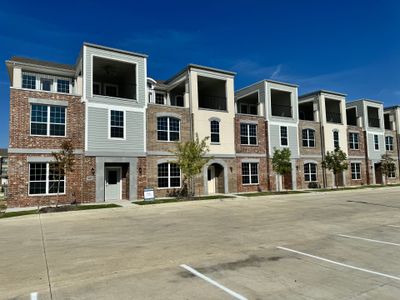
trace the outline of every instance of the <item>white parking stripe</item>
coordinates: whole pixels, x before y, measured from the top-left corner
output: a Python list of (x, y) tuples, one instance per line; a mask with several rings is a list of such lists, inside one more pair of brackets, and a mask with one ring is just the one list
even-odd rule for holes
[(395, 246), (400, 246), (400, 244), (391, 242), (384, 241), (371, 239), (361, 237), (353, 236), (348, 235), (338, 234), (338, 236), (346, 238), (362, 240), (372, 242), (383, 244), (385, 244)]
[(36, 292), (32, 292), (30, 295), (30, 299), (33, 300), (37, 300), (38, 298), (37, 299), (38, 293)]
[(400, 228), (400, 226), (398, 225), (385, 225), (389, 227)]
[(180, 266), (193, 274), (215, 286), (221, 289), (235, 298), (241, 300), (248, 300), (245, 297), (229, 289), (215, 281), (199, 272), (188, 265), (182, 264)]
[(374, 271), (362, 268), (357, 267), (350, 265), (338, 262), (332, 260), (317, 256), (302, 252), (288, 248), (279, 246), (276, 248), (283, 250), (291, 252), (305, 256), (334, 264), (337, 265), (364, 272), (392, 279), (400, 281), (400, 277), (398, 277), (391, 275)]

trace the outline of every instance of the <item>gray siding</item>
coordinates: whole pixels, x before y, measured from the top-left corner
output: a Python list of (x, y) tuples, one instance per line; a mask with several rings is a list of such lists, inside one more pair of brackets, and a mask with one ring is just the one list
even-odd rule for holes
[(379, 142), (379, 150), (375, 150), (374, 147), (374, 133), (367, 132), (367, 143), (369, 159), (372, 160), (381, 160), (381, 156), (386, 152), (385, 150), (385, 146), (384, 135), (382, 135), (378, 134)]
[(108, 114), (108, 109), (102, 108), (88, 107), (88, 151), (90, 152), (94, 151), (109, 152), (116, 154), (126, 155), (126, 156), (144, 152), (144, 114), (141, 112), (126, 111), (126, 140), (109, 139), (108, 136), (109, 125)]
[[(281, 126), (272, 124), (273, 125), (269, 125), (269, 129), (270, 155), (273, 155), (274, 148), (281, 149), (286, 148), (280, 146), (280, 127)], [(288, 130), (289, 146), (289, 148), (291, 152), (291, 157), (294, 158), (298, 158), (298, 152), (299, 144), (298, 146), (297, 126), (287, 126)]]

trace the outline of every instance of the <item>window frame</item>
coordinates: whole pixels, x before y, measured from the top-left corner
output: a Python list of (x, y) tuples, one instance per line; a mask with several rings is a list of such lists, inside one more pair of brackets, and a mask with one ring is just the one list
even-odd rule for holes
[[(182, 172), (178, 165), (174, 163), (168, 162), (159, 162), (161, 163), (157, 163), (157, 189), (177, 189), (181, 188), (182, 184)], [(160, 177), (158, 173), (159, 171), (159, 166), (163, 165), (166, 164), (168, 165), (168, 175), (166, 176), (161, 176), (161, 178), (167, 178), (168, 182), (168, 186), (166, 187), (160, 187), (159, 184), (159, 179)], [(171, 186), (171, 178), (178, 178), (177, 176), (171, 176), (171, 165), (175, 165), (177, 166), (179, 170), (179, 186)]]
[[(160, 142), (179, 142), (181, 139), (181, 119), (174, 116), (158, 116), (156, 119), (156, 125), (157, 141)], [(158, 127), (158, 120), (162, 118), (166, 118), (167, 120), (167, 129), (165, 130), (159, 130)], [(178, 131), (171, 131), (170, 126), (170, 121), (171, 119), (175, 119), (178, 120), (178, 124), (179, 128)], [(159, 139), (159, 131), (168, 133), (167, 134), (167, 139), (165, 140)], [(171, 140), (171, 132), (178, 133), (178, 139), (176, 140)]]
[[(394, 140), (393, 136), (385, 136), (385, 147), (386, 151), (393, 152), (394, 150)], [(390, 141), (390, 143), (387, 142)]]
[[(51, 137), (60, 138), (67, 137), (67, 127), (68, 109), (66, 106), (42, 104), (36, 103), (30, 103), (30, 110), (29, 131), (29, 135), (33, 137)], [(34, 106), (43, 106), (47, 108), (47, 119), (46, 123), (42, 122), (33, 122), (34, 123), (46, 124), (46, 135), (36, 134), (32, 134), (32, 108)], [(64, 135), (51, 135), (51, 124), (55, 124), (59, 125), (63, 123), (51, 123), (51, 107), (56, 107), (63, 108), (64, 110)]]
[[(309, 163), (304, 163), (303, 166), (304, 182), (318, 182), (318, 171), (317, 164), (313, 162), (307, 162)], [(314, 166), (315, 166), (315, 172), (316, 173), (312, 172), (311, 165)], [(315, 180), (312, 180), (312, 177), (315, 173)], [(308, 167), (308, 172), (306, 172), (306, 164)], [(307, 178), (308, 176), (308, 180)]]
[(396, 167), (395, 163), (392, 163), (393, 169), (389, 170), (387, 176), (387, 178), (394, 179), (392, 178), (396, 178)]
[[(302, 129), (302, 147), (309, 148), (316, 148), (316, 138), (315, 129), (309, 128), (306, 128)], [(313, 138), (311, 140), (310, 136), (310, 132), (314, 133), (313, 134)], [(312, 141), (314, 145), (312, 146), (310, 146), (310, 144)], [(306, 133), (306, 138), (304, 138), (304, 133)], [(306, 141), (306, 145), (304, 145), (305, 143)]]
[[(340, 148), (340, 138), (339, 131), (337, 130), (333, 130), (332, 135), (333, 133), (333, 143), (334, 149), (339, 148)], [(336, 137), (337, 134), (337, 139)]]
[[(349, 149), (352, 150), (359, 150), (359, 140), (360, 134), (357, 132), (349, 132)], [(358, 138), (355, 138), (356, 137)]]
[[(49, 179), (50, 175), (50, 166), (51, 164), (55, 164), (55, 162), (46, 162), (42, 161), (44, 162), (29, 162), (28, 165), (28, 196), (32, 197), (41, 196), (57, 196), (57, 192), (53, 193), (49, 193), (50, 187), (50, 182), (58, 182), (58, 180), (51, 180)], [(31, 181), (30, 175), (31, 171), (31, 165), (33, 164), (45, 164), (46, 166), (45, 190), (45, 193), (35, 194), (30, 193), (30, 190), (31, 182), (44, 182), (43, 180), (39, 180)], [(64, 179), (59, 181), (63, 183), (64, 187), (63, 188), (64, 193), (58, 193), (58, 195), (66, 195), (67, 181), (66, 175), (64, 173)]]
[[(240, 129), (240, 143), (241, 145), (250, 146), (258, 146), (258, 125), (259, 124), (242, 122), (241, 121), (239, 131)], [(250, 135), (250, 126), (255, 126), (255, 135)], [(246, 135), (242, 135), (242, 126), (246, 126)], [(242, 143), (242, 137), (247, 139), (247, 143)], [(255, 138), (255, 144), (251, 143), (251, 138)]]
[[(242, 162), (241, 169), (242, 185), (259, 185), (259, 162)], [(247, 166), (249, 171), (248, 174), (244, 174), (244, 166)], [(252, 165), (256, 165), (256, 173), (255, 175), (252, 171)], [(244, 183), (244, 178), (247, 177), (249, 178), (249, 182), (248, 183)], [(256, 176), (257, 176), (257, 182), (253, 182), (253, 177)]]
[(374, 147), (374, 151), (379, 151), (380, 149), (379, 136), (376, 134), (374, 134), (373, 137)]
[(361, 163), (359, 162), (352, 162), (351, 164), (350, 162), (351, 178), (353, 180), (361, 180)]
[[(66, 94), (71, 94), (71, 81), (70, 79), (58, 78), (56, 80), (56, 89), (55, 89), (57, 93)], [(68, 92), (60, 91), (59, 90), (59, 82), (62, 81), (68, 82)]]
[[(289, 147), (289, 137), (288, 126), (279, 126), (279, 134), (280, 146), (283, 147)], [(282, 129), (285, 128), (286, 130), (286, 136), (282, 136)], [(286, 139), (286, 144), (284, 144), (282, 143), (282, 139)]]
[[(221, 141), (220, 136), (220, 121), (215, 119), (211, 120), (210, 121), (210, 143), (213, 144), (220, 144)], [(216, 122), (218, 129), (217, 127), (217, 131), (213, 131), (213, 123), (215, 124)], [(214, 137), (216, 136), (218, 140), (217, 141), (213, 141), (213, 135)]]
[[(40, 90), (43, 91), (48, 92), (52, 92), (54, 88), (54, 80), (49, 78), (43, 78), (45, 77), (41, 78), (40, 79)], [(43, 87), (43, 82), (44, 82), (46, 81), (50, 82), (50, 89), (48, 90), (44, 90)]]
[[(37, 90), (37, 75), (26, 74), (22, 74), (21, 87), (24, 89), (33, 90)], [(31, 87), (24, 87), (24, 77), (30, 77), (34, 79), (33, 82), (34, 82), (34, 86), (33, 88)]]
[[(166, 105), (166, 95), (165, 93), (156, 91), (154, 94), (154, 103), (160, 105)], [(157, 95), (162, 95), (163, 97), (163, 103), (157, 103)]]
[[(126, 140), (126, 112), (125, 110), (109, 109), (108, 112), (108, 139), (113, 140)], [(122, 126), (112, 126), (111, 123), (111, 117), (112, 111), (121, 112), (123, 113), (123, 138), (117, 137), (112, 137), (111, 134), (111, 127), (116, 127), (120, 128)]]

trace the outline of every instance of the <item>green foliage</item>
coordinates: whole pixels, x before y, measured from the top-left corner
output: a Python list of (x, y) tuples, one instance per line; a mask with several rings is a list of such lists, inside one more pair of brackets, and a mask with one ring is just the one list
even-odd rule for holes
[(383, 154), (381, 158), (381, 166), (382, 174), (387, 178), (391, 172), (392, 173), (396, 171), (396, 169), (395, 160), (387, 154)]
[(182, 190), (187, 189), (187, 196), (191, 196), (194, 195), (193, 186), (194, 179), (196, 175), (200, 174), (204, 166), (211, 158), (205, 157), (209, 150), (207, 143), (208, 138), (210, 137), (206, 137), (200, 141), (197, 133), (195, 139), (192, 141), (182, 142), (178, 143), (176, 149), (173, 153), (176, 157), (176, 160), (172, 162), (175, 163), (179, 166), (181, 171), (184, 176)]
[(325, 159), (322, 163), (322, 167), (327, 169), (333, 172), (335, 175), (340, 173), (348, 169), (347, 157), (346, 153), (342, 151), (338, 146), (334, 151), (327, 151), (327, 153), (325, 157)]
[(291, 162), (290, 157), (291, 159), (291, 153), (290, 149), (286, 148), (285, 148), (281, 150), (274, 148), (274, 151), (272, 159), (272, 165), (274, 172), (275, 172), (280, 175), (283, 175), (291, 172)]

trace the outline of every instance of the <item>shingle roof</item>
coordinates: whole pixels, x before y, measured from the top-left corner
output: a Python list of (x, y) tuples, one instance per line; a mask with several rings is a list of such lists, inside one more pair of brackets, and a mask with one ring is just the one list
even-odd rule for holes
[(35, 65), (43, 66), (61, 69), (71, 70), (75, 70), (76, 68), (76, 66), (71, 64), (64, 64), (46, 61), (28, 58), (24, 57), (14, 56), (10, 59), (10, 61), (15, 62), (25, 63)]

